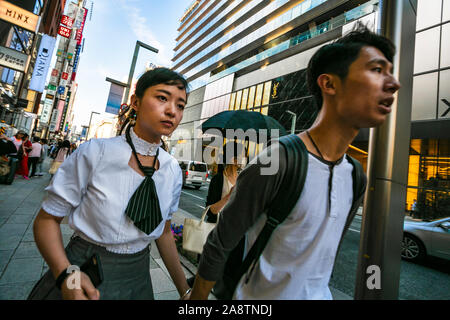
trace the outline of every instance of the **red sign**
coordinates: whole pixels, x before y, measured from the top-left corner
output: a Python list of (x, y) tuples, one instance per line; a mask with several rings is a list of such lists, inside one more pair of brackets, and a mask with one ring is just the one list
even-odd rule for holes
[(56, 69), (54, 69), (53, 68), (52, 73), (51, 75), (55, 77), (57, 77), (59, 73), (60, 72)]
[(72, 83), (74, 81), (75, 81), (76, 76), (76, 72), (73, 72), (71, 78)]
[(70, 28), (72, 28), (73, 24), (73, 19), (65, 15), (63, 15), (61, 19), (61, 24), (62, 24)]
[(58, 33), (60, 35), (67, 38), (70, 38), (71, 33), (71, 29), (68, 28), (63, 26), (59, 26)]
[(68, 73), (64, 72), (63, 72), (61, 76), (62, 79), (67, 80), (68, 78)]
[(83, 20), (81, 26), (77, 31), (76, 36), (77, 44), (80, 45), (81, 45), (82, 41), (82, 35), (86, 19), (88, 10), (85, 7), (84, 9), (84, 15)]

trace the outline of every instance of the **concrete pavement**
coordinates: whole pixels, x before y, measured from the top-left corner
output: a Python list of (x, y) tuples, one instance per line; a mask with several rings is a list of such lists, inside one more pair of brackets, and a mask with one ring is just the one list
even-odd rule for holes
[[(34, 239), (32, 227), (34, 219), (39, 211), (42, 201), (46, 194), (45, 188), (50, 180), (50, 174), (26, 180), (21, 177), (16, 179), (11, 186), (0, 184), (0, 300), (21, 300), (26, 299), (33, 286), (48, 269), (47, 265), (37, 249)], [(174, 300), (179, 299), (178, 293), (160, 256), (155, 243), (153, 241), (151, 248), (150, 272), (156, 300)], [(186, 277), (190, 277), (196, 273), (197, 269), (186, 257), (180, 255), (180, 260)], [(173, 222), (178, 225), (183, 224), (185, 217), (195, 217), (180, 208), (173, 216)], [(73, 232), (67, 224), (61, 224), (64, 246), (67, 245)], [(347, 295), (332, 288), (333, 297), (337, 300), (348, 300), (352, 298)], [(209, 299), (216, 299), (211, 293)]]

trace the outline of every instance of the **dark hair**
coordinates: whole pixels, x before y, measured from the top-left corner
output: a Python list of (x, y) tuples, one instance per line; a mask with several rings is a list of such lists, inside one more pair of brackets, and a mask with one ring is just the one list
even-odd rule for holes
[(233, 164), (232, 159), (234, 156), (235, 158), (242, 152), (243, 146), (234, 141), (230, 141), (225, 144), (222, 149), (222, 163), (218, 164), (218, 173), (222, 173), (226, 167), (228, 165)]
[(33, 142), (39, 142), (41, 139), (39, 137), (35, 136), (33, 138)]
[[(142, 99), (144, 95), (146, 90), (150, 87), (160, 84), (174, 85), (181, 89), (185, 89), (187, 92), (188, 84), (184, 77), (180, 74), (174, 71), (167, 68), (160, 67), (147, 71), (137, 80), (135, 94), (139, 99)], [(133, 118), (135, 118), (136, 114), (135, 110), (126, 104), (119, 114), (119, 118), (125, 118), (121, 127), (119, 134), (120, 135)], [(163, 147), (167, 152), (167, 148), (163, 140)]]
[(307, 70), (307, 81), (309, 90), (316, 102), (319, 110), (321, 109), (323, 101), (322, 93), (320, 88), (317, 83), (317, 78), (324, 73), (335, 74), (344, 81), (348, 73), (350, 65), (358, 58), (361, 48), (367, 46), (375, 47), (383, 53), (388, 61), (392, 62), (395, 54), (395, 46), (390, 40), (383, 36), (374, 33), (359, 23), (354, 30), (331, 44), (321, 47), (312, 57), (309, 62)]
[(23, 140), (26, 138), (29, 138), (29, 135), (27, 133), (23, 133), (22, 141)]
[(48, 142), (48, 140), (44, 138), (42, 138), (41, 141), (43, 144), (47, 144)]

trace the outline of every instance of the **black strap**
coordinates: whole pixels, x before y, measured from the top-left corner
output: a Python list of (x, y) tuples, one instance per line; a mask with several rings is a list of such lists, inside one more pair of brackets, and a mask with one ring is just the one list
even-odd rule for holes
[(299, 136), (293, 135), (284, 136), (279, 139), (279, 143), (284, 146), (286, 153), (287, 166), (280, 189), (277, 194), (268, 212), (268, 218), (261, 232), (239, 268), (239, 271), (233, 275), (233, 284), (235, 288), (243, 275), (248, 271), (250, 266), (254, 264), (246, 279), (247, 282), (258, 260), (269, 240), (273, 232), (278, 225), (283, 222), (290, 213), (295, 205), (302, 191), (306, 176), (308, 161), (307, 162), (308, 155), (307, 150)]

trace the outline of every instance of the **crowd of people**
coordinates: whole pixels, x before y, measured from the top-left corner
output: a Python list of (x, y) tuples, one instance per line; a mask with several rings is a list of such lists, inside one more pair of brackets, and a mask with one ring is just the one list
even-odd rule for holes
[(5, 167), (11, 158), (17, 159), (17, 165), (13, 167), (9, 165), (11, 170), (14, 170), (15, 177), (21, 177), (26, 180), (30, 180), (30, 178), (43, 176), (45, 173), (43, 168), (43, 164), (48, 157), (52, 159), (51, 166), (49, 172), (52, 176), (62, 163), (77, 147), (75, 143), (71, 143), (67, 140), (54, 140), (49, 144), (48, 139), (33, 136), (30, 142), (29, 134), (23, 131), (18, 131), (14, 136), (10, 137), (3, 134), (0, 136), (1, 144), (0, 154)]

